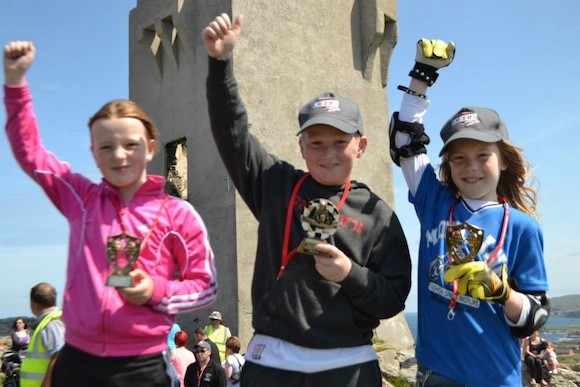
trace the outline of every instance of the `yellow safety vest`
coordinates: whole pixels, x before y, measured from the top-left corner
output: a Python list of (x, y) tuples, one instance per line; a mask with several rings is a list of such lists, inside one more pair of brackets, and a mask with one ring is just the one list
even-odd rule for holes
[(35, 330), (28, 346), (26, 356), (23, 360), (20, 371), (20, 387), (34, 387), (41, 386), (45, 376), (50, 360), (50, 358), (42, 341), (39, 336), (41, 331), (44, 329), (49, 322), (60, 319), (63, 311), (54, 311), (44, 317)]
[(222, 362), (226, 359), (225, 352), (225, 348), (226, 350), (225, 344), (228, 338), (227, 335), (228, 328), (222, 325), (218, 331), (214, 331), (213, 325), (209, 325), (204, 328), (206, 331), (210, 340), (215, 343), (219, 351), (220, 361)]

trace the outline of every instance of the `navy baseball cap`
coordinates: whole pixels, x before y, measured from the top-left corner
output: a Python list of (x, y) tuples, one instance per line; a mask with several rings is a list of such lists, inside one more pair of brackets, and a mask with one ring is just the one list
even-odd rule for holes
[(491, 109), (476, 107), (464, 107), (451, 118), (446, 123), (441, 130), (440, 134), (444, 144), (439, 156), (442, 156), (451, 142), (458, 139), (471, 139), (491, 143), (509, 139), (507, 128), (505, 124), (499, 116), (497, 112)]
[(297, 136), (314, 124), (322, 124), (331, 126), (349, 134), (359, 133), (363, 135), (364, 131), (361, 113), (357, 103), (350, 99), (336, 93), (327, 92), (322, 94), (310, 101), (301, 108), (298, 119), (299, 121), (300, 129), (297, 133)]

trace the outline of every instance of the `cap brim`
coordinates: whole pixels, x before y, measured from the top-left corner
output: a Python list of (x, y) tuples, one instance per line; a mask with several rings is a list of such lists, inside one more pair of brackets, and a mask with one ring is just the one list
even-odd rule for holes
[(335, 128), (341, 131), (349, 134), (353, 134), (359, 132), (359, 128), (348, 123), (342, 120), (335, 118), (331, 116), (316, 116), (303, 123), (296, 135), (298, 135), (309, 128), (314, 125), (327, 125)]
[(489, 133), (485, 133), (479, 130), (473, 129), (463, 129), (458, 132), (452, 135), (445, 143), (439, 154), (440, 158), (444, 154), (450, 144), (454, 141), (460, 139), (470, 139), (488, 143), (498, 142), (503, 140), (500, 136), (493, 134)]

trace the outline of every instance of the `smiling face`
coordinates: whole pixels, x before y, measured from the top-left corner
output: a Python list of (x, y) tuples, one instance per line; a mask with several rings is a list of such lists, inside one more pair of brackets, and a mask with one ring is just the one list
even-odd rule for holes
[(96, 120), (91, 127), (91, 150), (97, 165), (108, 182), (118, 188), (126, 203), (146, 180), (146, 164), (152, 160), (156, 147), (156, 140), (148, 139), (145, 127), (139, 119), (124, 117), (122, 118), (104, 118)]
[(367, 137), (353, 134), (348, 134), (328, 125), (313, 125), (304, 131), (301, 135), (299, 142), (302, 156), (305, 160), (308, 171), (317, 182), (324, 185), (341, 185), (350, 180), (350, 176), (356, 160), (362, 156), (367, 144)]
[(468, 139), (460, 139), (452, 142), (449, 147), (448, 152), (448, 156), (451, 178), (463, 197), (476, 200), (497, 201), (497, 188), (501, 173), (507, 168), (501, 157), (499, 149), (496, 143), (489, 143)]

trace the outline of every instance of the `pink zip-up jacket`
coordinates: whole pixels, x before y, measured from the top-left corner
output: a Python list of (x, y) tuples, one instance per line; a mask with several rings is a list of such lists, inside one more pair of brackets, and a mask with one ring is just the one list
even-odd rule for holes
[[(111, 357), (155, 354), (167, 349), (167, 336), (175, 319), (174, 314), (208, 307), (214, 302), (217, 294), (217, 284), (214, 258), (204, 223), (193, 207), (186, 201), (167, 195), (164, 190), (165, 178), (151, 174), (128, 203), (124, 203), (116, 188), (104, 180), (98, 185), (79, 174), (71, 172), (70, 166), (45, 149), (40, 137), (28, 86), (4, 86), (7, 113), (6, 131), (14, 154), (22, 169), (39, 184), (57, 208), (69, 220), (70, 234), (66, 286), (63, 299), (63, 320), (66, 325), (66, 342), (76, 348), (94, 355)], [(137, 265), (153, 278), (154, 290), (151, 300), (146, 305), (134, 305), (122, 298), (116, 289), (104, 284), (113, 270), (107, 258), (106, 246), (108, 237), (121, 234), (124, 227), (127, 234), (144, 239), (153, 224), (153, 229), (139, 255)]]

